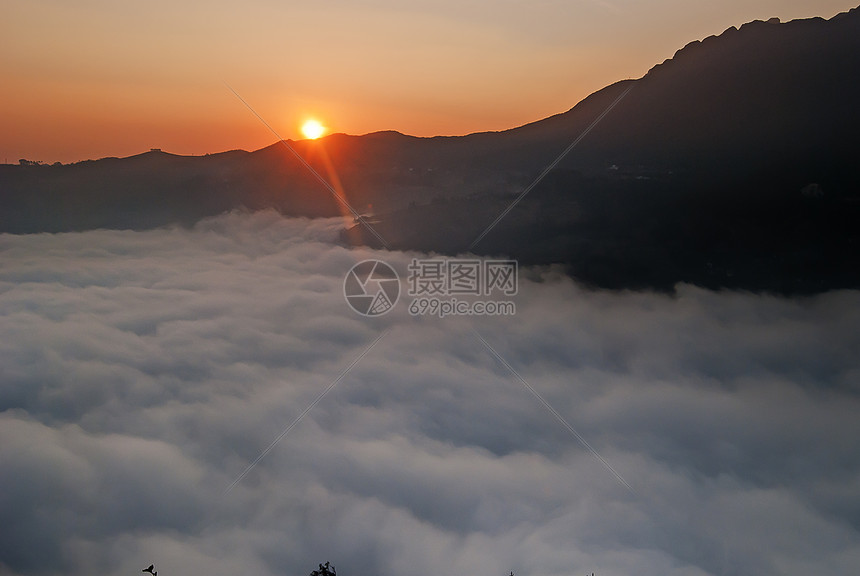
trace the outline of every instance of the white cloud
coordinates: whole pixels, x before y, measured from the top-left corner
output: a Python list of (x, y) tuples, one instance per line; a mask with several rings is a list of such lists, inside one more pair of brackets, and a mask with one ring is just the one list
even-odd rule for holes
[[(352, 313), (343, 298), (343, 277), (353, 264), (368, 257), (382, 258), (404, 273), (412, 254), (350, 250), (335, 243), (341, 220), (298, 220), (262, 213), (226, 215), (187, 230), (103, 231), (56, 235), (0, 236), (0, 438), (0, 572), (16, 575), (129, 574), (155, 561), (161, 575), (304, 574), (329, 559), (343, 575), (514, 574), (769, 574), (850, 573), (860, 568), (860, 458), (856, 455), (860, 302), (858, 292), (839, 292), (798, 300), (679, 287), (677, 294), (588, 292), (550, 270), (528, 272), (536, 281), (521, 277), (516, 316), (508, 318), (412, 318), (403, 302), (388, 316), (369, 320)], [(557, 422), (471, 333), (473, 327), (636, 489), (630, 493)], [(222, 492), (386, 327), (392, 329), (313, 410), (229, 493)]]

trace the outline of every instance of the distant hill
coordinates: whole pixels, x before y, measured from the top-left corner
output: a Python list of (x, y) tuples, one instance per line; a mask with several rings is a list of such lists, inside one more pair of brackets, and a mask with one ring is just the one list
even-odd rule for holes
[[(458, 137), (416, 138), (389, 131), (359, 136), (336, 134), (319, 140), (289, 143), (323, 175), (328, 175), (322, 153), (328, 154), (352, 206), (360, 212), (373, 205), (375, 228), (392, 248), (463, 252), (533, 179), (626, 89), (631, 91), (524, 200), (473, 248), (476, 253), (516, 256), (524, 264), (561, 263), (580, 281), (600, 287), (669, 289), (680, 280), (707, 286), (808, 293), (860, 284), (860, 8), (827, 20), (816, 18), (785, 23), (756, 21), (688, 45), (640, 79), (619, 82), (594, 93), (567, 112), (511, 130)], [(234, 151), (202, 157), (182, 157), (154, 151), (124, 159), (113, 158), (61, 166), (0, 166), (0, 231), (16, 233), (114, 228), (149, 228), (175, 223), (187, 224), (234, 208), (275, 208), (285, 214), (315, 217), (340, 215), (338, 204), (280, 142), (255, 152)], [(343, 233), (344, 242), (378, 245), (378, 240), (359, 225)]]

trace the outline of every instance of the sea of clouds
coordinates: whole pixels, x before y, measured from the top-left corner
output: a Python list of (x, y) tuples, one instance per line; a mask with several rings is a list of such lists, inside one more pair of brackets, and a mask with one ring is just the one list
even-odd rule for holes
[[(403, 301), (388, 315), (366, 319), (349, 308), (343, 296), (343, 277), (357, 261), (379, 257), (404, 274), (414, 254), (346, 248), (335, 242), (343, 221), (288, 219), (266, 212), (229, 214), (185, 228), (0, 237), (0, 575), (133, 576), (153, 562), (161, 576), (305, 576), (321, 562), (331, 561), (343, 576), (519, 576), (605, 575), (860, 574), (860, 292), (844, 291), (797, 299), (679, 286), (676, 294), (589, 292), (553, 270), (521, 270), (515, 317), (410, 317)], [(604, 464), (531, 393), (520, 377), (604, 460)], [(335, 381), (302, 420), (295, 421)], [(266, 456), (234, 483), (269, 446)]]

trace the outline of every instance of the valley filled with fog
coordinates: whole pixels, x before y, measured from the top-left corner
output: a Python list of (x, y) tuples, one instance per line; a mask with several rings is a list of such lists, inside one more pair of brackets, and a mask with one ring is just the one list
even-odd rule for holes
[[(0, 559), (0, 573), (12, 575), (132, 575), (153, 561), (163, 576), (202, 574), (210, 576), (306, 574), (321, 562), (332, 561), (341, 576), (638, 574), (655, 576), (721, 574), (854, 574), (860, 566), (860, 420), (860, 291), (843, 290), (796, 298), (677, 285), (673, 293), (587, 290), (554, 268), (521, 268), (514, 317), (411, 317), (403, 298), (387, 315), (366, 319), (348, 308), (343, 279), (353, 265), (370, 257), (388, 262), (404, 277), (410, 261), (426, 254), (344, 247), (338, 240), (344, 220), (284, 218), (273, 211), (230, 213), (185, 227), (0, 236)], [(529, 385), (571, 426), (569, 430), (529, 391)], [(282, 434), (335, 381), (304, 418)]]

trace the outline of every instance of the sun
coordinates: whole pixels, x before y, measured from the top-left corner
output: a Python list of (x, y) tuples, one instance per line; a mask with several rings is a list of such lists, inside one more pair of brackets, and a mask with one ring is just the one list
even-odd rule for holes
[(302, 125), (301, 130), (304, 136), (309, 139), (316, 139), (322, 136), (325, 132), (325, 127), (318, 121), (313, 119), (309, 119)]

